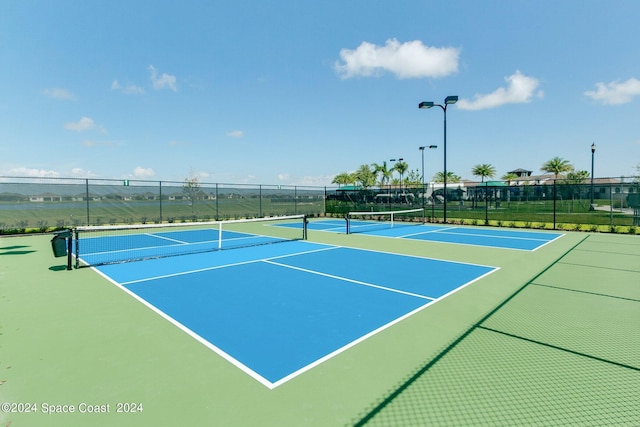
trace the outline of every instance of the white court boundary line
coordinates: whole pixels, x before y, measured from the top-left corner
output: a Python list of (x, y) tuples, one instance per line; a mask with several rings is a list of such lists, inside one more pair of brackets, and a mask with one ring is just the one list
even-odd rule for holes
[[(500, 236), (496, 235), (487, 235), (471, 233), (447, 233), (447, 230), (461, 229), (468, 230), (474, 230), (474, 228), (459, 226), (440, 226), (436, 224), (427, 223), (429, 224), (411, 224), (412, 226), (421, 227), (440, 227), (433, 230), (429, 230), (413, 233), (405, 234), (397, 236), (388, 236), (365, 233), (355, 233), (373, 237), (398, 239), (407, 238), (411, 239), (412, 236), (417, 236), (429, 234), (447, 234), (463, 236), (465, 235), (481, 237), (536, 241), (545, 242), (533, 249), (525, 249), (496, 246), (491, 246), (476, 244), (455, 242), (443, 241), (436, 241), (424, 240), (429, 242), (487, 248), (521, 251), (529, 252), (533, 252), (566, 235), (561, 233), (553, 239), (549, 240), (521, 237)], [(502, 231), (512, 231), (515, 233), (534, 233), (545, 234), (545, 232), (552, 233), (558, 233), (558, 230), (519, 230), (521, 229), (512, 230), (507, 228)], [(323, 230), (312, 230), (315, 232), (337, 232), (338, 229), (327, 228)], [(327, 220), (321, 220), (318, 222), (329, 221)], [(421, 239), (412, 239), (416, 241)]]
[[(90, 267), (100, 275), (151, 310), (242, 371), (264, 386), (271, 390), (306, 372), (392, 326), (423, 310), (427, 307), (455, 293), (477, 281), (495, 272), (501, 268), (477, 264), (460, 262), (405, 254), (343, 246), (328, 245), (320, 243), (308, 242), (315, 245), (321, 245), (326, 247), (312, 250), (247, 261), (212, 267), (142, 279), (128, 282), (119, 283), (95, 267)], [(425, 304), (379, 327), (301, 368), (274, 382), (269, 381), (258, 373), (180, 322), (124, 286), (124, 285), (149, 281), (164, 278), (185, 275), (256, 262), (263, 262), (278, 266), (302, 271), (312, 274), (317, 274), (335, 279), (407, 295), (425, 300)], [(372, 284), (342, 277), (300, 268), (272, 261), (278, 259), (341, 248), (366, 252), (371, 252), (457, 264), (461, 264), (491, 268), (488, 272), (459, 286), (447, 293), (435, 299), (426, 296)]]
[(344, 277), (334, 275), (313, 270), (303, 268), (280, 263), (275, 262), (270, 260), (266, 260), (263, 262), (270, 264), (290, 269), (321, 276), (356, 284), (402, 294), (414, 297), (421, 298), (433, 301), (436, 298), (431, 298), (424, 295), (417, 294), (383, 286), (377, 285), (370, 283)]
[[(516, 251), (533, 252), (562, 237), (565, 236), (565, 233), (561, 233), (553, 239), (549, 240), (526, 237), (514, 237), (493, 235), (489, 235), (469, 233), (450, 233), (445, 230), (454, 229), (465, 229), (473, 230), (472, 228), (460, 227), (449, 227), (441, 229), (400, 235), (398, 236), (388, 236), (373, 234), (365, 234), (368, 236), (380, 238), (402, 239), (405, 238), (412, 239), (412, 236), (416, 236), (432, 234), (442, 234), (460, 236), (470, 236), (501, 239), (516, 241), (534, 241), (545, 242), (532, 249), (527, 249), (498, 246), (492, 246), (479, 244), (445, 241), (438, 241), (415, 239), (414, 240), (430, 242), (435, 243), (439, 243), (477, 247), (492, 249), (512, 250)], [(514, 231), (515, 233), (522, 232), (530, 232), (528, 231)], [(423, 225), (417, 225), (418, 227)]]

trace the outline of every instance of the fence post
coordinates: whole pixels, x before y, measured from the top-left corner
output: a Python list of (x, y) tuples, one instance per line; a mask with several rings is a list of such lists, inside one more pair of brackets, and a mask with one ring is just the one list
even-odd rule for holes
[(89, 197), (89, 179), (85, 179), (86, 207), (87, 221), (86, 225), (90, 225), (90, 216)]
[(489, 195), (488, 186), (485, 186), (484, 188), (485, 208), (485, 225), (488, 225), (489, 222), (488, 217), (488, 211), (489, 199)]
[(163, 222), (162, 202), (162, 181), (159, 181), (159, 223), (162, 224)]
[(556, 195), (556, 179), (554, 179), (553, 184), (553, 228), (555, 231), (556, 227)]
[(216, 210), (216, 214), (215, 216), (216, 220), (219, 220), (219, 201), (218, 203), (219, 198), (218, 189), (218, 183), (216, 183), (215, 185), (216, 203), (215, 201)]
[(328, 187), (324, 186), (323, 207), (323, 216), (326, 216), (327, 213), (326, 208), (327, 189), (327, 188)]
[(611, 183), (609, 186), (610, 200), (610, 227), (614, 226), (613, 225), (613, 196), (614, 184)]

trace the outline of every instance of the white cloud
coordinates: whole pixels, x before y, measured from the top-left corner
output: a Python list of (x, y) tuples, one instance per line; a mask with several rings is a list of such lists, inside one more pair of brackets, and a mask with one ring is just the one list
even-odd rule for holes
[(178, 141), (176, 140), (172, 140), (168, 142), (168, 145), (172, 147), (190, 147), (192, 144), (190, 142)]
[(635, 78), (631, 78), (624, 82), (615, 81), (608, 83), (596, 82), (596, 90), (583, 92), (585, 95), (595, 100), (607, 105), (614, 105), (627, 103), (631, 102), (634, 96), (640, 95), (640, 80)]
[(155, 176), (155, 173), (152, 168), (144, 168), (139, 166), (135, 168), (133, 173), (134, 177), (139, 178), (146, 178)]
[(383, 47), (367, 42), (362, 42), (355, 50), (343, 49), (339, 52), (342, 62), (335, 62), (335, 70), (344, 79), (359, 76), (375, 76), (387, 71), (402, 79), (407, 78), (442, 77), (457, 72), (460, 49), (456, 48), (440, 48), (427, 46), (418, 40), (401, 43), (396, 39), (389, 39)]
[(319, 186), (330, 185), (333, 178), (333, 176), (305, 176), (295, 182), (294, 181), (294, 185), (313, 186)]
[(145, 92), (143, 88), (139, 86), (131, 84), (130, 84), (123, 86), (116, 80), (115, 79), (112, 83), (111, 88), (113, 90), (117, 90), (121, 91), (126, 94), (144, 94)]
[(331, 182), (334, 176), (312, 176), (306, 175), (302, 177), (297, 176), (293, 176), (288, 173), (281, 173), (276, 175), (277, 180), (283, 185), (311, 186), (317, 187), (320, 186), (332, 185)]
[(65, 89), (59, 88), (53, 88), (49, 89), (45, 89), (43, 92), (44, 95), (54, 99), (61, 100), (69, 100), (74, 99), (74, 97), (72, 93)]
[(116, 147), (122, 144), (121, 142), (117, 141), (110, 141), (108, 140), (98, 141), (87, 139), (81, 142), (82, 146), (90, 148), (99, 146), (112, 147)]
[(90, 171), (85, 170), (81, 168), (72, 168), (71, 173), (72, 177), (79, 177), (86, 178), (98, 176), (96, 174)]
[(90, 118), (86, 117), (82, 117), (78, 122), (71, 122), (64, 125), (65, 129), (78, 132), (86, 131), (96, 129), (95, 122)]
[(254, 183), (257, 181), (257, 177), (255, 175), (249, 174), (251, 175), (245, 175), (241, 176), (235, 175), (227, 175), (227, 178), (222, 179), (225, 181), (241, 183), (245, 184), (246, 183)]
[(507, 104), (527, 103), (530, 102), (532, 97), (543, 97), (543, 91), (537, 91), (540, 82), (535, 78), (524, 75), (519, 71), (516, 72), (510, 76), (505, 77), (505, 80), (508, 84), (506, 88), (502, 87), (489, 94), (476, 94), (472, 100), (463, 99), (457, 102), (458, 108), (465, 110), (478, 110), (494, 108)]
[(227, 133), (226, 135), (229, 137), (236, 138), (240, 138), (244, 137), (244, 132), (241, 130), (236, 130), (228, 132)]
[(16, 167), (18, 168), (13, 168), (8, 171), (7, 175), (12, 176), (35, 177), (58, 177), (61, 175), (56, 171), (40, 169), (20, 167)]
[(176, 80), (176, 76), (163, 73), (159, 78), (156, 68), (149, 64), (148, 70), (150, 71), (152, 84), (154, 89), (159, 90), (167, 87), (173, 91), (177, 93)]

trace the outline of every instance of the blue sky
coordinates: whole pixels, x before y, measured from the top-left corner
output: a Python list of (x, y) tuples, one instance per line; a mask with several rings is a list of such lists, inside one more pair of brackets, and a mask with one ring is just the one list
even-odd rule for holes
[(441, 102), (450, 94), (461, 100), (447, 109), (447, 169), (467, 179), (474, 179), (471, 170), (478, 163), (492, 163), (499, 176), (519, 167), (539, 173), (542, 163), (557, 155), (570, 161), (576, 169), (591, 171), (591, 143), (596, 143), (595, 176), (617, 176), (639, 174), (640, 154), (640, 54), (637, 24), (639, 1), (501, 1), (357, 0), (135, 1), (3, 0), (0, 4), (0, 175), (177, 180), (196, 175), (204, 182), (309, 185), (329, 185), (337, 173), (355, 171), (359, 166), (402, 157), (412, 170), (421, 170), (420, 145), (439, 145), (425, 153), (426, 179), (443, 168), (443, 115), (441, 109), (418, 110), (419, 101)]

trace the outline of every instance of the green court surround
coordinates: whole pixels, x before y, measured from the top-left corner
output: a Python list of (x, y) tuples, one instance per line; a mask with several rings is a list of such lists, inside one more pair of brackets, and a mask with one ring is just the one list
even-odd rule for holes
[[(310, 241), (495, 266), (501, 269), (274, 390), (267, 389), (90, 269), (65, 271), (66, 259), (52, 257), (49, 235), (0, 238), (0, 403), (35, 404), (38, 413), (0, 412), (0, 426), (99, 426), (218, 425), (223, 426), (470, 425), (640, 425), (640, 333), (640, 241), (637, 236), (570, 233), (534, 252), (517, 251), (355, 235), (350, 236), (309, 231)], [(142, 413), (118, 413), (118, 405), (142, 403)], [(73, 406), (75, 413), (42, 414), (42, 408), (64, 409)], [(110, 410), (106, 413), (78, 413), (84, 406)]]

